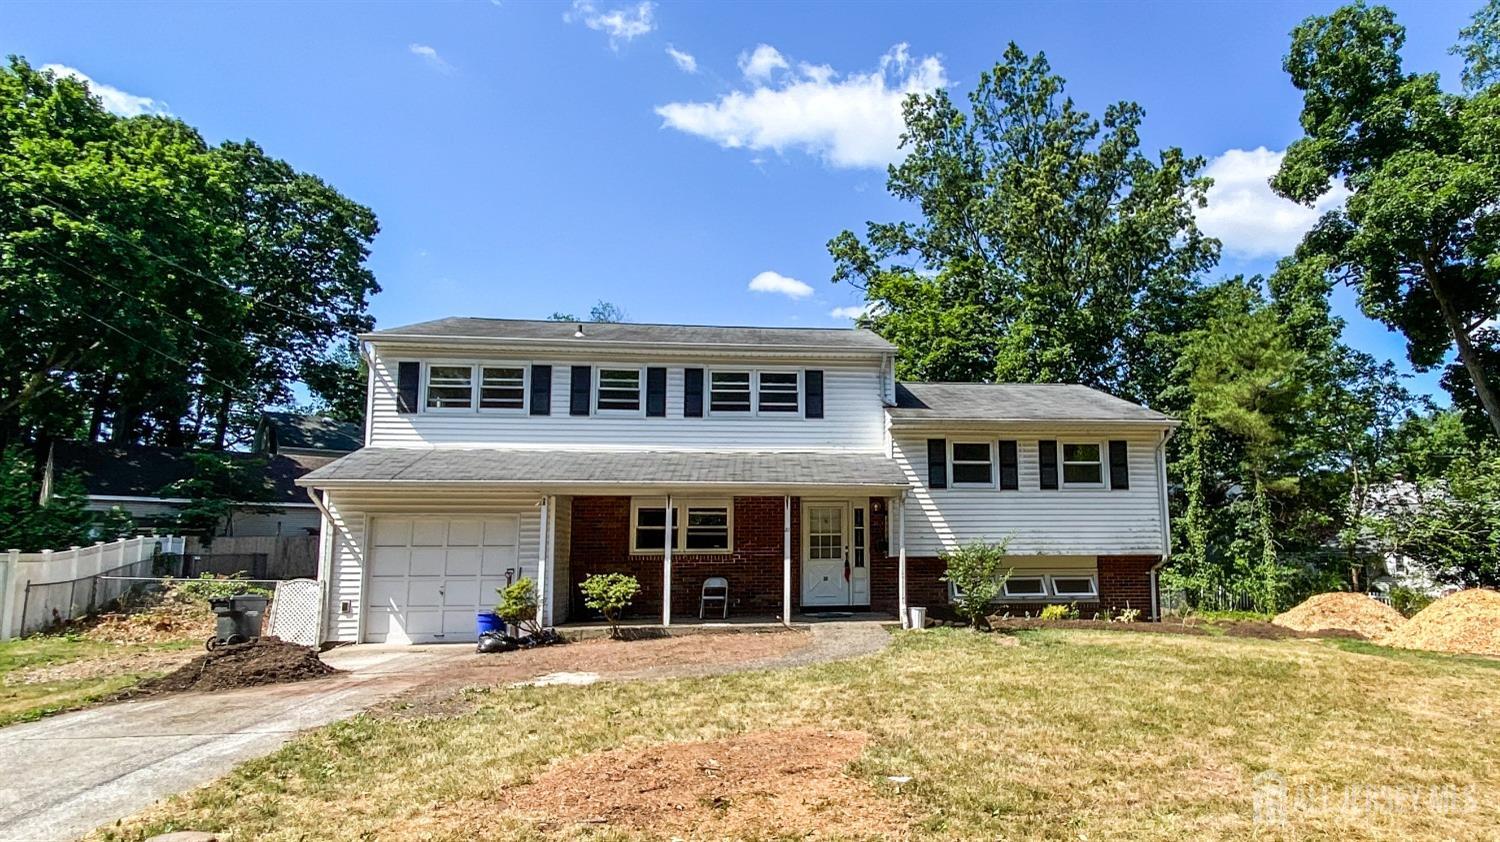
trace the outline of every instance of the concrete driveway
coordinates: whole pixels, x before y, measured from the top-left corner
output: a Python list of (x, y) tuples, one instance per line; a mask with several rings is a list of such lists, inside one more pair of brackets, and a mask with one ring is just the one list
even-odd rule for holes
[(350, 673), (325, 679), (210, 694), (181, 694), (104, 706), (0, 729), (0, 840), (34, 842), (72, 839), (141, 810), (161, 798), (214, 780), (243, 761), (270, 753), (300, 731), (337, 721), (423, 682), (425, 675), (441, 668), (449, 658), (473, 653), (472, 645), (390, 648), (354, 647), (326, 652), (323, 660)]

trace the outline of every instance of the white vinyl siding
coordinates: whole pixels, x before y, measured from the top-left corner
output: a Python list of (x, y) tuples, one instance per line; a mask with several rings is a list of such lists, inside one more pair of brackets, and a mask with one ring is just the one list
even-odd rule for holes
[[(950, 442), (1012, 439), (1018, 441), (1018, 491), (965, 488), (932, 489), (928, 487), (927, 439), (944, 436), (942, 432), (895, 432), (892, 454), (914, 485), (905, 518), (908, 556), (935, 556), (974, 540), (998, 541), (1009, 538), (1009, 552), (1017, 556), (1070, 555), (1162, 554), (1164, 543), (1160, 493), (1156, 460), (1161, 431), (1127, 428), (1117, 432), (1090, 432), (1086, 437), (1061, 431), (1035, 432), (1000, 427), (983, 433), (967, 432), (946, 435)], [(1118, 438), (1129, 441), (1129, 490), (1115, 490), (1103, 485), (1042, 490), (1039, 485), (1038, 439), (1104, 442)]]
[[(521, 575), (537, 580), (540, 527), (539, 495), (486, 491), (427, 490), (417, 494), (407, 490), (370, 490), (352, 491), (334, 490), (328, 494), (329, 511), (334, 516), (329, 583), (329, 620), (326, 635), (330, 641), (353, 642), (360, 640), (361, 614), (365, 608), (368, 541), (367, 528), (372, 519), (387, 516), (442, 519), (496, 515), (516, 515), (519, 525), (517, 552)], [(341, 611), (343, 602), (349, 602), (350, 611)]]
[[(594, 407), (598, 368), (635, 368), (635, 362), (614, 366), (611, 360), (538, 359), (524, 362), (528, 369), (534, 363), (552, 365), (550, 414), (543, 416), (510, 411), (452, 410), (401, 414), (396, 407), (396, 361), (442, 357), (435, 349), (430, 355), (393, 350), (388, 356), (377, 355), (373, 363), (369, 443), (370, 447), (489, 447), (644, 450), (686, 450), (849, 451), (882, 452), (885, 448), (885, 415), (880, 393), (881, 371), (878, 361), (810, 360), (797, 368), (824, 370), (824, 418), (806, 419), (801, 412), (715, 412), (710, 409), (710, 375), (715, 371), (785, 370), (785, 362), (747, 360), (753, 364), (737, 369), (723, 358), (689, 362), (645, 360), (642, 365), (666, 367), (666, 417), (646, 417), (643, 412), (607, 412), (575, 417), (569, 414), (572, 365), (589, 365), (595, 375), (590, 407)], [(684, 415), (684, 367), (705, 368), (704, 399), (705, 417), (689, 418)], [(513, 354), (499, 364), (512, 364)]]

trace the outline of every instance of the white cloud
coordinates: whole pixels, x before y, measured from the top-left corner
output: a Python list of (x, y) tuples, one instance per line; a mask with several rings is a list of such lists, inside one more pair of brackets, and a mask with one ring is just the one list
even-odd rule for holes
[(664, 126), (716, 142), (722, 147), (755, 151), (796, 149), (822, 157), (829, 165), (842, 168), (880, 168), (900, 158), (899, 139), (903, 126), (900, 106), (908, 94), (930, 92), (948, 83), (939, 57), (913, 58), (904, 43), (885, 53), (874, 71), (841, 76), (828, 66), (801, 64), (780, 74), (778, 82), (756, 81), (751, 72), (771, 67), (763, 61), (758, 66), (753, 55), (743, 64), (752, 89), (731, 91), (714, 101), (669, 103), (655, 108)]
[(867, 303), (863, 305), (853, 305), (836, 307), (829, 311), (829, 316), (835, 319), (856, 319), (869, 313), (871, 309), (871, 305)]
[(428, 45), (413, 42), (409, 47), (409, 51), (422, 59), (431, 67), (439, 72), (447, 74), (453, 72), (453, 66), (440, 56), (436, 49)]
[(655, 29), (656, 25), (653, 19), (655, 3), (645, 0), (633, 6), (626, 6), (602, 11), (593, 0), (574, 0), (571, 10), (563, 15), (564, 22), (581, 22), (590, 29), (607, 33), (611, 49), (617, 49), (621, 42), (628, 42)]
[(1227, 253), (1243, 258), (1281, 257), (1292, 253), (1304, 235), (1325, 212), (1341, 205), (1350, 193), (1338, 182), (1310, 208), (1275, 195), (1267, 183), (1279, 168), (1284, 152), (1259, 147), (1253, 150), (1231, 149), (1211, 160), (1203, 173), (1215, 181), (1207, 193), (1207, 207), (1196, 211), (1198, 226), (1206, 233), (1221, 240)]
[(686, 73), (692, 74), (698, 72), (697, 62), (694, 56), (686, 52), (675, 49), (672, 45), (668, 45), (665, 52), (671, 57), (679, 69)]
[(805, 298), (813, 294), (813, 288), (805, 282), (785, 276), (773, 271), (763, 271), (754, 277), (749, 283), (747, 289), (756, 292), (781, 294), (796, 299)]
[(42, 65), (41, 70), (50, 72), (60, 78), (71, 78), (87, 85), (91, 92), (100, 99), (105, 109), (114, 114), (124, 117), (132, 117), (144, 114), (169, 114), (165, 104), (151, 98), (134, 95), (109, 85), (98, 82), (77, 69), (64, 65), (52, 63)]
[(752, 52), (740, 54), (738, 65), (745, 78), (753, 82), (768, 82), (775, 71), (789, 69), (790, 65), (786, 58), (775, 48), (766, 44), (759, 44)]

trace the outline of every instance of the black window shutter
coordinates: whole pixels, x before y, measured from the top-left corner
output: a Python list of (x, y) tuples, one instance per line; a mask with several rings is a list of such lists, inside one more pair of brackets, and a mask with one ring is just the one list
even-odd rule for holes
[(998, 442), (999, 466), (999, 487), (1003, 490), (1019, 490), (1018, 459), (1018, 446), (1015, 440), (1002, 440)]
[(533, 364), (530, 370), (530, 403), (529, 414), (536, 416), (550, 415), (551, 399), (552, 365)]
[(1128, 464), (1128, 443), (1124, 440), (1110, 440), (1109, 444), (1110, 488), (1118, 490), (1129, 490)]
[(590, 402), (592, 387), (592, 370), (590, 366), (571, 366), (570, 391), (570, 415), (577, 416), (588, 416), (590, 412)]
[(1040, 489), (1058, 489), (1058, 461), (1057, 442), (1053, 440), (1044, 440), (1038, 442), (1038, 452), (1040, 471)]
[(803, 378), (804, 390), (804, 409), (806, 418), (824, 418), (824, 383), (823, 370), (809, 370), (804, 372)]
[(420, 388), (420, 381), (421, 363), (414, 361), (403, 361), (398, 363), (398, 387), (397, 391), (398, 403), (398, 413), (411, 414), (418, 412), (418, 399)]
[(929, 479), (928, 483), (930, 488), (939, 489), (947, 487), (947, 446), (946, 439), (929, 439), (927, 443)]
[(684, 372), (684, 417), (703, 417), (703, 398), (704, 370), (700, 368), (687, 368)]
[(651, 417), (666, 417), (666, 378), (667, 370), (663, 367), (648, 367), (646, 379), (646, 416)]

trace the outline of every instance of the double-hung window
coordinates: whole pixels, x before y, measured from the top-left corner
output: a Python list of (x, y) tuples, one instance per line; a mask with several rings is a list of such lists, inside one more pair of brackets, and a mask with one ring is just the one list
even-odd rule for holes
[(711, 371), (709, 407), (711, 413), (750, 413), (752, 408), (751, 375), (750, 371)]
[(485, 410), (521, 410), (525, 408), (526, 392), (526, 368), (519, 366), (498, 366), (482, 365), (480, 369), (480, 389), (479, 408)]
[[(672, 519), (671, 538), (673, 552), (700, 553), (728, 553), (732, 547), (732, 502), (728, 500), (686, 500), (674, 502), (675, 513)], [(632, 501), (631, 548), (632, 553), (660, 553), (664, 551), (668, 533), (665, 503), (661, 498), (646, 498)]]
[(642, 404), (641, 391), (641, 370), (637, 368), (599, 368), (598, 373), (598, 385), (596, 407), (599, 412), (640, 412)]
[(1098, 487), (1103, 485), (1102, 446), (1097, 442), (1063, 442), (1061, 446), (1062, 454), (1062, 486), (1067, 487)]
[(800, 380), (798, 372), (762, 371), (757, 373), (758, 381), (758, 411), (764, 413), (800, 413)]
[(430, 410), (473, 409), (474, 367), (468, 365), (432, 364), (427, 367), (426, 408)]
[(952, 484), (956, 487), (993, 487), (994, 481), (992, 442), (969, 443), (955, 442), (952, 446), (951, 462), (952, 466)]

